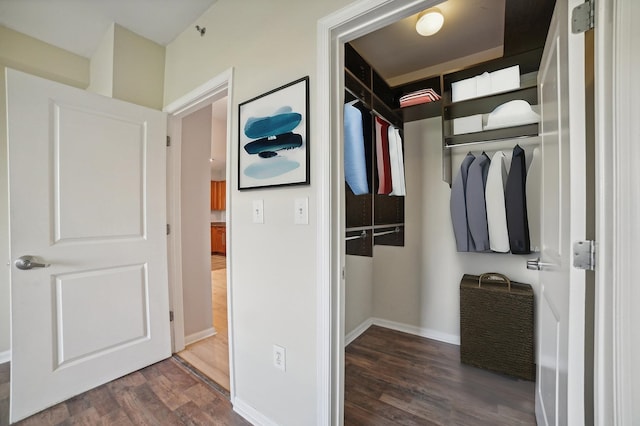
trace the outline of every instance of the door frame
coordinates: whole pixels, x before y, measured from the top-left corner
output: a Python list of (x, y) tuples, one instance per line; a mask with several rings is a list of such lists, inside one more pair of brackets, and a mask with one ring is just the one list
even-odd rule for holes
[(320, 150), (317, 177), (319, 183), (318, 206), (319, 227), (318, 234), (317, 325), (318, 358), (317, 363), (317, 410), (318, 424), (330, 424), (339, 425), (343, 424), (344, 398), (344, 282), (342, 275), (345, 262), (344, 180), (342, 114), (341, 102), (344, 83), (344, 43), (352, 40), (442, 2), (444, 0), (360, 0), (319, 20), (317, 30), (317, 105), (319, 128), (320, 140), (327, 144), (327, 149)]
[[(170, 299), (170, 305), (173, 312), (172, 333), (172, 352), (177, 353), (185, 348), (183, 288), (182, 273), (181, 184), (182, 119), (192, 113), (226, 96), (227, 100), (226, 140), (227, 147), (226, 154), (226, 164), (231, 165), (232, 112), (233, 68), (230, 68), (166, 106), (164, 110), (168, 115), (168, 136), (172, 139), (167, 154), (167, 220), (172, 229), (168, 237), (168, 268)], [(227, 303), (230, 389), (230, 399), (233, 404), (235, 397), (234, 329), (233, 316), (233, 299), (232, 270), (229, 266), (229, 261), (233, 248), (231, 242), (232, 226), (232, 212), (231, 191), (226, 190), (227, 229), (226, 236), (227, 258)], [(229, 165), (226, 169), (226, 179), (228, 187), (232, 186), (233, 176)]]
[[(630, 152), (640, 153), (631, 142), (635, 123), (627, 110), (633, 96), (630, 87), (640, 96), (640, 86), (630, 73), (634, 60), (633, 40), (629, 36), (633, 26), (632, 0), (619, 0), (615, 2), (596, 1), (595, 19), (598, 26), (595, 45), (596, 90), (596, 237), (598, 244), (596, 283), (595, 349), (595, 391), (594, 400), (596, 424), (621, 424), (632, 418), (634, 407), (632, 402), (630, 368), (632, 347), (628, 339), (633, 326), (631, 292), (634, 265), (631, 256), (634, 242), (640, 239), (640, 230), (631, 228), (630, 211), (639, 211), (640, 205), (634, 185), (640, 178), (640, 170), (628, 161)], [(318, 245), (318, 361), (318, 424), (342, 424), (344, 405), (344, 283), (342, 277), (344, 262), (344, 193), (343, 146), (340, 101), (342, 97), (344, 57), (344, 43), (436, 4), (438, 0), (361, 0), (319, 20), (317, 30), (317, 101), (318, 121), (326, 125), (320, 126), (320, 140), (327, 141), (328, 147), (320, 152), (318, 179), (319, 185), (318, 214), (319, 220)], [(612, 115), (625, 108), (626, 114)], [(614, 255), (626, 252), (626, 257)]]
[(637, 120), (640, 85), (633, 73), (633, 67), (640, 65), (640, 56), (637, 50), (640, 33), (636, 23), (640, 16), (640, 7), (632, 0), (596, 1), (595, 64), (595, 93), (596, 167), (596, 239), (597, 243), (594, 347), (594, 420), (596, 425), (618, 425), (631, 424), (640, 417), (640, 408), (637, 404), (640, 370), (634, 367), (640, 348), (640, 337), (634, 331), (640, 318), (636, 306), (640, 297), (638, 290), (634, 290), (636, 274), (635, 246), (640, 237), (640, 228), (635, 224), (640, 206), (640, 192), (637, 187), (640, 171), (633, 160), (640, 157), (640, 150), (634, 138), (640, 130)]

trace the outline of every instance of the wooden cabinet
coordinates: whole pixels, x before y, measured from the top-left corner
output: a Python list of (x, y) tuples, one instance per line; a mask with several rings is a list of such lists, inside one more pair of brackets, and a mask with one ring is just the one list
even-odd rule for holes
[(226, 181), (211, 181), (211, 194), (210, 198), (211, 202), (211, 210), (226, 210)]
[(215, 225), (211, 224), (211, 252), (214, 253), (226, 255), (226, 227), (223, 225)]

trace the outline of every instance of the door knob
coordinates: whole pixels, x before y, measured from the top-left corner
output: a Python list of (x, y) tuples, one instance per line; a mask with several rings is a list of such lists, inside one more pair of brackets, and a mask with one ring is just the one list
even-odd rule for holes
[(50, 266), (50, 264), (41, 263), (37, 261), (37, 259), (33, 256), (26, 255), (20, 257), (15, 261), (15, 265), (18, 269), (23, 270), (29, 270), (35, 268), (45, 268)]
[(532, 270), (541, 270), (544, 268), (549, 268), (554, 266), (554, 264), (550, 263), (541, 262), (539, 258), (535, 259), (531, 259), (527, 260), (527, 269)]

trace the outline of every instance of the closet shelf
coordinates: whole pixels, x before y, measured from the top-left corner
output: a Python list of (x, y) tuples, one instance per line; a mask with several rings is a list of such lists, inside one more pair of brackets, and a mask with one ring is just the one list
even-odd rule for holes
[(516, 89), (504, 92), (489, 95), (479, 98), (470, 99), (453, 103), (443, 103), (443, 118), (447, 120), (477, 114), (489, 113), (499, 106), (507, 102), (516, 99), (526, 100), (531, 105), (537, 105), (537, 87), (534, 82), (532, 85), (526, 86)]
[(538, 123), (516, 126), (478, 132), (455, 135), (445, 136), (444, 141), (444, 148), (450, 148), (462, 145), (481, 143), (485, 143), (498, 140), (519, 138), (524, 137), (534, 137), (539, 135), (539, 127)]

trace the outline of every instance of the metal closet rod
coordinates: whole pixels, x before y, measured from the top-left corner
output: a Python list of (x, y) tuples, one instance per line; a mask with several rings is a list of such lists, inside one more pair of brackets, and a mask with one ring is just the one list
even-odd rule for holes
[(539, 135), (537, 136), (524, 136), (512, 138), (496, 139), (484, 141), (478, 141), (455, 144), (445, 144), (444, 147), (446, 149), (452, 149), (465, 147), (478, 145), (497, 144), (504, 144), (505, 142), (516, 141), (517, 139), (517, 144), (526, 146), (529, 145), (535, 145), (540, 144)]
[[(362, 239), (366, 238), (367, 234), (366, 230), (362, 230), (362, 231), (359, 235), (353, 236), (345, 237), (345, 241), (349, 241), (358, 239)], [(381, 236), (400, 232), (400, 228), (401, 227), (397, 226), (393, 230), (376, 233), (373, 233), (373, 237)]]

